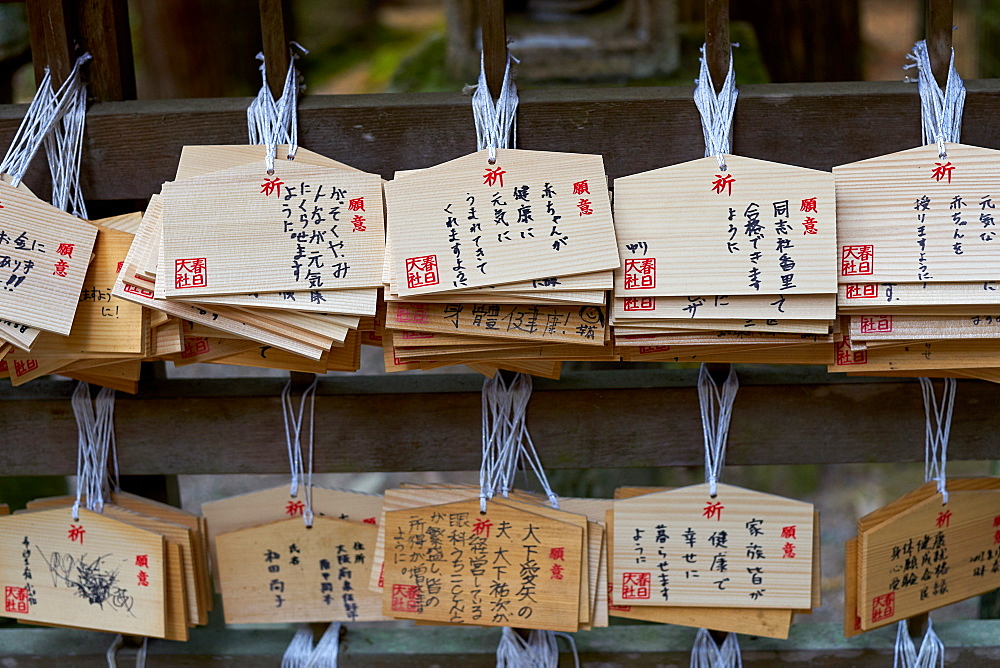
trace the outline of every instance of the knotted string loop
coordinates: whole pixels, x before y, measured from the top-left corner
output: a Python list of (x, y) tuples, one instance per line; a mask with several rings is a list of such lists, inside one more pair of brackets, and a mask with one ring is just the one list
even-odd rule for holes
[(115, 390), (103, 387), (98, 394), (95, 403), (91, 402), (89, 385), (80, 381), (75, 388), (71, 401), (78, 428), (78, 449), (76, 498), (72, 508), (73, 520), (79, 520), (79, 510), (82, 503), (89, 510), (100, 513), (110, 492), (108, 469), (109, 452), (115, 449), (115, 480), (117, 486), (117, 455), (114, 445), (114, 414)]
[(928, 617), (928, 625), (927, 630), (922, 640), (919, 652), (916, 650), (914, 642), (909, 633), (908, 625), (906, 620), (901, 620), (897, 625), (893, 668), (944, 668), (945, 662), (945, 648), (943, 643), (934, 631), (932, 622)]
[(699, 371), (698, 388), (705, 447), (705, 467), (706, 481), (710, 487), (710, 496), (715, 496), (725, 458), (729, 426), (733, 406), (739, 386), (738, 378), (734, 367), (730, 366), (729, 374), (720, 392), (706, 365), (702, 364)]
[(937, 142), (940, 159), (947, 158), (945, 142), (957, 143), (960, 141), (962, 119), (966, 90), (963, 83), (954, 66), (954, 49), (952, 49), (947, 77), (944, 90), (939, 86), (933, 74), (925, 39), (917, 42), (906, 58), (912, 62), (903, 69), (917, 68), (918, 89), (921, 101), (922, 136), (924, 145)]
[(705, 157), (716, 156), (721, 170), (726, 172), (725, 156), (731, 153), (731, 143), (733, 116), (738, 95), (738, 91), (735, 84), (735, 76), (731, 49), (729, 68), (720, 91), (716, 94), (703, 45), (701, 50), (699, 78), (695, 81), (694, 100), (700, 114), (705, 144)]
[(557, 638), (562, 637), (568, 642), (573, 655), (576, 668), (580, 666), (579, 658), (573, 637), (569, 634), (565, 633), (534, 629), (529, 632), (527, 640), (509, 627), (503, 627), (496, 653), (497, 661), (497, 668), (557, 668), (559, 663), (559, 653)]
[[(313, 455), (314, 449), (315, 395), (318, 383), (318, 377), (314, 377), (313, 381), (303, 393), (296, 412), (291, 395), (291, 379), (287, 382), (281, 393), (287, 449), (289, 457), (291, 478), (290, 485), (290, 496), (298, 496), (300, 484), (303, 488), (303, 518), (307, 527), (312, 527), (314, 517), (312, 505)], [(307, 405), (309, 410), (308, 455), (303, 456), (301, 438), (303, 422)]]
[(288, 159), (293, 160), (297, 149), (297, 100), (300, 89), (299, 77), (294, 63), (299, 56), (296, 49), (307, 55), (308, 51), (296, 42), (292, 42), (291, 54), (281, 97), (276, 101), (268, 86), (265, 60), (262, 53), (257, 53), (257, 58), (261, 63), (260, 67), (262, 83), (257, 95), (247, 110), (249, 143), (253, 145), (262, 144), (266, 146), (265, 163), (268, 174), (273, 174), (275, 157), (278, 144), (288, 144)]
[(701, 628), (697, 633), (691, 655), (690, 668), (742, 668), (742, 662), (741, 653), (736, 633), (728, 633), (721, 646), (716, 643), (707, 629)]
[(937, 481), (938, 492), (942, 495), (942, 502), (946, 504), (949, 500), (946, 485), (947, 450), (950, 433), (957, 383), (954, 378), (945, 378), (940, 404), (935, 393), (932, 380), (921, 376), (920, 380), (925, 410), (925, 483), (933, 480)]
[(489, 149), (488, 158), (490, 165), (496, 162), (496, 148), (514, 148), (516, 144), (516, 112), (518, 104), (517, 87), (513, 80), (511, 68), (512, 63), (518, 60), (508, 53), (504, 75), (498, 100), (494, 101), (490, 93), (486, 77), (484, 56), (481, 56), (481, 69), (476, 87), (472, 97), (472, 105), (477, 137), (477, 150)]

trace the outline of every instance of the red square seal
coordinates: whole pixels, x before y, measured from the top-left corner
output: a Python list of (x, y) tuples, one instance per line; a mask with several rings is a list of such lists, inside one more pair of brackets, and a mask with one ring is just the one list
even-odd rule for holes
[(628, 298), (624, 298), (623, 310), (627, 312), (630, 311), (651, 311), (655, 310), (655, 297), (632, 297)]
[(647, 572), (624, 572), (622, 578), (622, 594), (621, 598), (625, 600), (632, 599), (649, 599), (651, 591), (651, 573)]
[(202, 287), (207, 286), (207, 258), (192, 258), (190, 259), (175, 259), (175, 289)]
[(9, 613), (24, 614), (29, 614), (30, 610), (29, 601), (29, 592), (28, 588), (5, 586), (5, 611)]
[(836, 344), (836, 365), (868, 364), (867, 350), (852, 350), (850, 344), (850, 338), (845, 338)]
[(893, 327), (892, 316), (884, 316), (862, 316), (861, 321), (860, 330), (862, 334), (885, 333), (889, 333), (893, 331)]
[(436, 254), (405, 259), (405, 269), (408, 288), (417, 288), (439, 284), (439, 275)]
[(894, 613), (894, 591), (883, 595), (874, 597), (872, 601), (872, 622), (876, 622), (893, 617)]
[(415, 585), (405, 585), (393, 584), (392, 591), (391, 607), (392, 611), (413, 612), (422, 612), (421, 596), (419, 586)]
[(188, 358), (209, 352), (210, 346), (208, 338), (202, 337), (184, 337), (184, 347), (181, 353), (181, 358)]
[(656, 284), (656, 258), (641, 258), (639, 259), (625, 259), (624, 289), (648, 289), (655, 288)]
[(846, 299), (873, 298), (878, 298), (878, 284), (874, 283), (868, 283), (864, 284), (846, 284)]
[(872, 275), (874, 271), (873, 265), (874, 245), (849, 245), (842, 247), (841, 270), (841, 276), (866, 275)]

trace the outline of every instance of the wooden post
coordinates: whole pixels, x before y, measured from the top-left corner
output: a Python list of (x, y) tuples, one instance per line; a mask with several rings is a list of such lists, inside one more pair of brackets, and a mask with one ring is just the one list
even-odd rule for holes
[(289, 65), (290, 56), (289, 49), (290, 36), (292, 32), (292, 16), (289, 3), (285, 0), (259, 0), (263, 48), (268, 83), (273, 96), (278, 99), (283, 91), (285, 78)]
[(54, 86), (58, 87), (68, 76), (72, 68), (75, 36), (73, 29), (73, 19), (72, 12), (76, 4), (68, 0), (27, 0), (26, 6), (32, 55), (35, 71), (36, 83), (43, 79), (46, 66), (50, 69)]
[(949, 69), (952, 47), (953, 17), (953, 0), (926, 0), (926, 11), (925, 20), (926, 42), (932, 71), (937, 82), (943, 88), (946, 84)]
[(729, 23), (729, 0), (705, 0), (705, 56), (716, 94), (720, 91), (729, 69), (731, 49)]
[(495, 101), (500, 95), (507, 60), (506, 29), (504, 0), (485, 0), (480, 4), (482, 45), (487, 84), (492, 97)]
[(136, 81), (127, 0), (90, 0), (78, 4), (78, 33), (81, 52), (89, 52), (93, 59), (87, 66), (86, 78), (88, 85), (88, 96), (98, 101), (122, 101), (136, 98)]

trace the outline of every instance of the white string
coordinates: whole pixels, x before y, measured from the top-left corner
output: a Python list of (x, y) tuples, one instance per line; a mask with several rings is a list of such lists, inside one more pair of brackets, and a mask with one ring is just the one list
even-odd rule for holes
[[(304, 507), (303, 518), (307, 527), (311, 527), (313, 523), (312, 496), (314, 433), (315, 398), (319, 377), (314, 377), (313, 381), (301, 396), (297, 414), (291, 397), (291, 379), (287, 382), (282, 392), (281, 397), (291, 474), (290, 495), (294, 497), (298, 495), (300, 483), (304, 489), (303, 494)], [(303, 421), (307, 403), (309, 407), (309, 434), (308, 439), (309, 447), (308, 456), (304, 457), (302, 452), (301, 435)]]
[(87, 217), (86, 207), (79, 182), (84, 128), (85, 124), (87, 92), (81, 76), (77, 76), (72, 80), (75, 84), (67, 93), (68, 100), (65, 113), (53, 126), (50, 133), (45, 136), (44, 144), (52, 181), (52, 192), (51, 201), (54, 206), (83, 218)]
[(945, 648), (943, 643), (934, 631), (932, 622), (928, 617), (928, 628), (922, 640), (919, 652), (916, 650), (914, 642), (909, 633), (908, 625), (906, 620), (901, 620), (897, 625), (893, 668), (943, 668), (945, 664)]
[(281, 668), (305, 668), (311, 656), (313, 647), (313, 634), (309, 625), (302, 625), (297, 630), (285, 651), (280, 664)]
[(731, 153), (732, 121), (738, 94), (735, 81), (732, 52), (730, 48), (729, 69), (720, 91), (716, 94), (705, 55), (706, 45), (701, 46), (700, 71), (694, 92), (694, 101), (700, 114), (705, 144), (705, 157), (717, 156), (720, 170), (726, 171), (725, 156)]
[(690, 668), (742, 668), (741, 650), (738, 643), (737, 634), (728, 632), (721, 646), (717, 645), (707, 629), (702, 628), (698, 630), (692, 651), (690, 663)]
[[(106, 652), (106, 660), (109, 668), (117, 668), (117, 654), (123, 643), (123, 635), (117, 634), (113, 639), (111, 644)], [(137, 650), (135, 660), (135, 664), (136, 668), (145, 668), (148, 648), (148, 637), (144, 637), (141, 644)]]
[(703, 362), (699, 372), (698, 387), (701, 415), (705, 445), (705, 467), (706, 481), (710, 487), (709, 492), (712, 497), (716, 496), (717, 485), (724, 464), (730, 419), (734, 402), (739, 386), (734, 366), (730, 366), (730, 370), (721, 392), (708, 370), (707, 366)]
[(944, 90), (938, 85), (933, 73), (925, 39), (916, 43), (911, 53), (907, 54), (907, 59), (913, 61), (903, 69), (916, 68), (918, 73), (918, 89), (921, 101), (922, 135), (924, 145), (937, 142), (940, 158), (946, 158), (945, 142), (956, 143), (960, 141), (961, 127), (966, 90), (963, 83), (954, 66), (954, 48), (951, 52), (948, 73)]
[(558, 498), (549, 483), (526, 424), (527, 407), (532, 391), (532, 381), (531, 376), (517, 373), (509, 385), (505, 384), (500, 374), (485, 380), (482, 392), (482, 456), (480, 472), (480, 491), (481, 511), (486, 512), (486, 501), (498, 494), (506, 498), (514, 487), (514, 481), (517, 471), (530, 469), (535, 473), (553, 509), (559, 507)]
[(286, 649), (281, 662), (281, 668), (337, 668), (340, 644), (341, 623), (331, 623), (323, 634), (318, 643), (313, 644), (313, 634), (311, 628), (307, 625), (300, 626)]
[(121, 634), (117, 634), (113, 639), (106, 653), (106, 657), (108, 668), (117, 668), (117, 660), (116, 662), (117, 652), (123, 643), (123, 637)]
[[(87, 509), (96, 512), (102, 512), (105, 499), (110, 493), (108, 477), (108, 458), (114, 438), (114, 410), (115, 390), (103, 387), (97, 396), (95, 404), (91, 402), (89, 384), (80, 382), (74, 389), (71, 402), (78, 427), (77, 476), (76, 498), (72, 507), (73, 520), (79, 520), (79, 508), (83, 502)], [(115, 467), (117, 473), (117, 461)]]
[[(292, 49), (281, 97), (276, 101), (268, 86), (265, 60), (262, 53), (257, 53), (257, 59), (261, 61), (260, 69), (262, 77), (262, 84), (257, 95), (247, 109), (249, 143), (253, 145), (262, 144), (266, 145), (265, 163), (268, 174), (272, 174), (278, 144), (289, 144), (287, 159), (293, 160), (298, 147), (297, 140), (297, 99), (300, 87), (298, 74), (295, 68), (295, 62), (299, 55)], [(290, 43), (304, 54), (309, 52), (296, 42)]]
[(518, 104), (517, 88), (512, 76), (511, 62), (520, 62), (508, 53), (504, 75), (498, 99), (494, 102), (487, 83), (484, 56), (481, 55), (481, 71), (472, 98), (472, 105), (477, 137), (477, 150), (489, 149), (488, 158), (491, 165), (496, 162), (496, 148), (514, 148), (516, 144), (516, 112)]
[(948, 493), (946, 487), (947, 450), (950, 433), (957, 383), (954, 378), (944, 378), (944, 386), (940, 403), (935, 393), (932, 380), (921, 376), (920, 380), (925, 410), (925, 481), (935, 480), (944, 505), (948, 502)]
[(579, 668), (580, 663), (574, 639), (570, 634), (536, 629), (530, 630), (527, 641), (510, 627), (502, 627), (501, 638), (496, 651), (497, 668), (557, 668), (559, 661), (558, 637), (562, 637), (568, 642), (574, 658), (574, 665)]
[(337, 668), (339, 658), (341, 623), (331, 623), (326, 630), (313, 650), (308, 662), (305, 664), (305, 668)]
[(0, 173), (7, 173), (13, 178), (12, 186), (19, 185), (34, 156), (53, 127), (62, 117), (70, 106), (75, 103), (79, 87), (83, 86), (80, 72), (81, 66), (91, 59), (90, 54), (84, 54), (77, 59), (70, 74), (57, 91), (53, 91), (50, 70), (46, 67), (45, 74), (9, 148), (0, 165)]

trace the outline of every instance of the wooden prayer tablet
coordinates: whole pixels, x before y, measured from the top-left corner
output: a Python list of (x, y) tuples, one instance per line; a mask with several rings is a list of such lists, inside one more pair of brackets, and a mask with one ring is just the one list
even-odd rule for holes
[(671, 605), (704, 607), (775, 608), (806, 609), (811, 607), (813, 533), (813, 504), (722, 484), (718, 485), (716, 498), (709, 496), (707, 483), (614, 502), (613, 578), (618, 588), (613, 604), (638, 606)]
[(261, 163), (243, 165), (163, 185), (163, 261), (158, 279), (162, 279), (164, 297), (190, 300), (201, 295), (378, 287), (381, 283), (381, 267), (384, 239), (381, 181), (379, 175), (276, 160), (273, 174), (267, 175)]
[(407, 175), (385, 184), (388, 227), (392, 240), (392, 274), (398, 278), (398, 295), (406, 296), (609, 270), (619, 265), (603, 158), (597, 155), (498, 149), (495, 164), (490, 164), (485, 150)]
[(882, 315), (851, 315), (850, 320), (850, 336), (851, 340), (872, 341), (910, 341), (928, 339), (1000, 339), (1000, 307), (995, 314), (985, 313), (981, 315), (950, 316)]
[(976, 281), (975, 282), (891, 283), (860, 282), (854, 283), (840, 283), (837, 302), (839, 308), (863, 308), (875, 311), (884, 308), (894, 308), (927, 306), (976, 305), (1000, 305), (1000, 281)]
[(14, 514), (0, 519), (0, 582), (4, 589), (4, 616), (27, 621), (162, 638), (166, 636), (165, 591), (165, 549), (163, 536), (83, 509), (79, 510), (79, 521), (74, 521), (68, 508)]
[(0, 181), (0, 263), (0, 317), (35, 328), (63, 335), (69, 334), (80, 297), (80, 293), (97, 234), (97, 227), (43, 202), (29, 192)]
[(616, 273), (615, 297), (623, 298), (656, 296), (719, 295), (825, 294), (836, 292), (835, 256), (838, 212), (835, 204), (833, 177), (830, 173), (737, 156), (726, 156), (727, 171), (720, 171), (716, 157), (704, 158), (621, 178), (615, 179), (615, 224), (622, 263)]
[(968, 281), (994, 280), (1000, 278), (1000, 234), (994, 221), (1000, 201), (1000, 151), (946, 142), (946, 157), (940, 158), (937, 143), (835, 167), (838, 218), (839, 283)]
[[(305, 508), (303, 488), (295, 497), (290, 494), (290, 486), (286, 485), (225, 498), (202, 504), (202, 513), (207, 523), (207, 539), (211, 546), (213, 562), (217, 563), (216, 540), (218, 535), (294, 517), (300, 520)], [(327, 517), (358, 523), (376, 525), (380, 516), (383, 500), (381, 496), (348, 490), (330, 489), (314, 486), (312, 490), (312, 506), (315, 517)], [(215, 583), (219, 584), (218, 571), (215, 571)]]
[(870, 529), (862, 531), (859, 523), (858, 550), (858, 613), (863, 631), (873, 629), (996, 589), (1000, 584), (1000, 490), (949, 490), (949, 502), (943, 505), (941, 495), (937, 494), (911, 505)]
[(580, 581), (583, 564), (583, 531), (577, 526), (505, 505), (488, 503), (486, 514), (481, 513), (479, 499), (389, 512), (385, 514), (386, 556), (384, 572), (383, 609), (386, 616), (448, 623), (574, 631), (579, 627)]
[(222, 587), (223, 605), (226, 623), (276, 623), (281, 622), (382, 621), (381, 596), (368, 590), (366, 586), (372, 567), (371, 557), (377, 529), (374, 525), (316, 516), (311, 528), (307, 528), (302, 518), (292, 518), (216, 536), (217, 566)]
[(613, 316), (615, 320), (658, 318), (719, 319), (782, 319), (831, 320), (836, 317), (836, 298), (832, 295), (740, 295), (736, 296), (635, 297), (616, 297), (613, 301)]
[(386, 324), (388, 328), (420, 332), (457, 333), (489, 337), (530, 340), (537, 342), (566, 342), (599, 346), (604, 343), (606, 330), (606, 315), (604, 306), (589, 305), (579, 306), (472, 304), (434, 304), (415, 302), (392, 302), (387, 304)]

